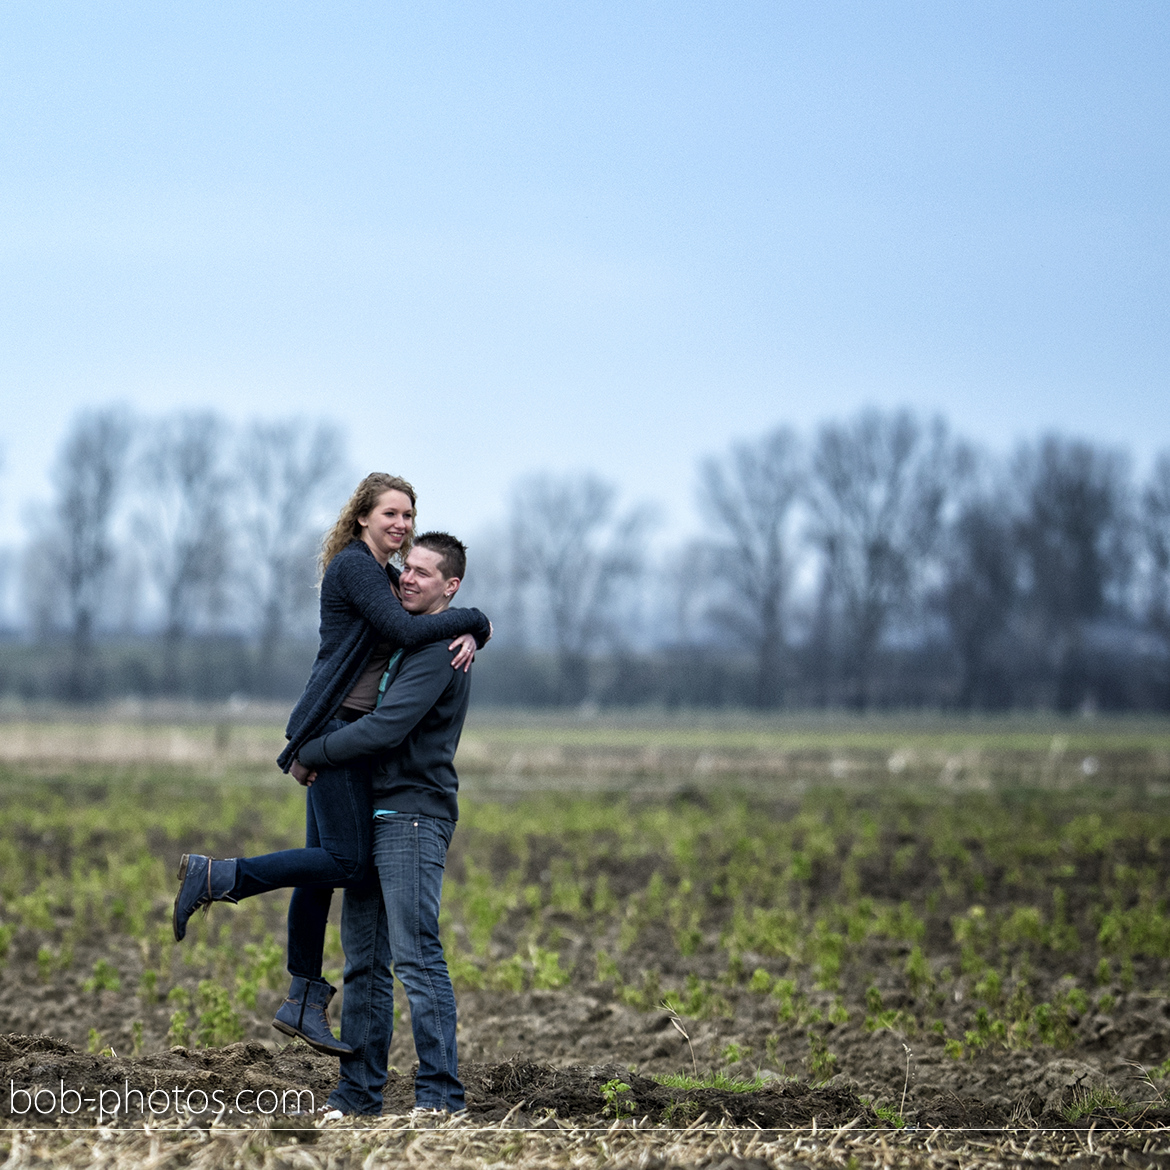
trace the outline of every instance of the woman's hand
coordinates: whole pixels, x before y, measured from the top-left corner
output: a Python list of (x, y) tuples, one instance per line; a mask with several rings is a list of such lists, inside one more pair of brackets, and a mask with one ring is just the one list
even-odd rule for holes
[(457, 670), (461, 667), (466, 673), (470, 668), (477, 648), (474, 637), (469, 634), (463, 634), (449, 644), (449, 650), (459, 649), (452, 661), (452, 667)]
[(309, 769), (298, 760), (294, 760), (290, 769), (290, 773), (297, 781), (301, 785), (307, 787), (311, 786), (317, 777), (317, 772)]

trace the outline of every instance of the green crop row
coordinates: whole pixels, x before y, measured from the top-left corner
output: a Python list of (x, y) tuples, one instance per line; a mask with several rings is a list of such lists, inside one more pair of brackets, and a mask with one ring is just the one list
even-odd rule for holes
[[(742, 997), (768, 996), (778, 1027), (820, 1028), (852, 1021), (864, 1027), (939, 1031), (944, 1005), (962, 1004), (958, 1025), (951, 1010), (942, 1031), (955, 1056), (991, 1045), (1064, 1044), (1126, 991), (1170, 991), (1170, 799), (1088, 788), (1063, 794), (1022, 790), (945, 794), (887, 787), (877, 789), (816, 788), (786, 802), (728, 793), (659, 801), (610, 796), (537, 795), (509, 801), (467, 800), (447, 865), (441, 925), (456, 985), (518, 992), (587, 983), (645, 1011), (663, 1004), (688, 1017), (727, 1015)], [(44, 982), (71, 977), (87, 995), (117, 990), (172, 1010), (172, 1040), (223, 1043), (256, 1006), (259, 990), (281, 985), (283, 896), (266, 896), (196, 917), (181, 948), (169, 938), (176, 857), (189, 848), (229, 856), (289, 847), (302, 838), (303, 796), (297, 786), (202, 780), (176, 772), (86, 772), (49, 778), (0, 770), (0, 964), (30, 953)], [(329, 937), (327, 967), (336, 976), (343, 960), (335, 927)], [(101, 955), (79, 971), (75, 954)]]

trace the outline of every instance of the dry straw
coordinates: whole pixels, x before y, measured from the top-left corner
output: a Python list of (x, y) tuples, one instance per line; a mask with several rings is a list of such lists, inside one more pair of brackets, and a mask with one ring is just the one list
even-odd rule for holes
[(697, 1063), (692, 1042), (688, 1032), (683, 1024), (681, 1019), (665, 1000), (660, 1006), (667, 1012), (671, 1024), (674, 1028), (687, 1042), (692, 1060), (694, 1078), (698, 1080)]
[(635, 1119), (593, 1130), (550, 1119), (538, 1129), (479, 1124), (457, 1118), (425, 1130), (414, 1129), (408, 1117), (394, 1116), (367, 1122), (342, 1122), (299, 1131), (277, 1125), (246, 1130), (199, 1129), (187, 1124), (136, 1130), (97, 1127), (82, 1131), (0, 1130), (0, 1166), (78, 1168), (187, 1170), (277, 1170), (374, 1170), (400, 1166), (482, 1170), (503, 1165), (521, 1170), (538, 1167), (607, 1168), (611, 1170), (743, 1163), (776, 1167), (798, 1164), (816, 1168), (895, 1166), (926, 1170), (957, 1170), (961, 1167), (1133, 1166), (1164, 1165), (1170, 1154), (1168, 1131), (1018, 1130), (1007, 1131), (865, 1130), (852, 1126), (764, 1132), (705, 1123), (668, 1131)]

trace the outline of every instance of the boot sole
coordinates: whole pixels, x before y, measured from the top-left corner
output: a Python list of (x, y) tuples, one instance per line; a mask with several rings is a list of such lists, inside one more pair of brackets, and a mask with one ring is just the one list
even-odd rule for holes
[(188, 868), (190, 855), (184, 853), (180, 860), (177, 876), (179, 885), (179, 891), (176, 895), (173, 906), (172, 919), (172, 929), (175, 941), (180, 943), (185, 935), (185, 929), (181, 934), (178, 922), (178, 905)]
[(338, 1048), (331, 1048), (324, 1044), (311, 1038), (287, 1023), (274, 1019), (271, 1024), (275, 1029), (288, 1036), (300, 1039), (316, 1051), (329, 1056), (337, 1057), (354, 1055), (353, 1050), (349, 1048), (342, 1049)]

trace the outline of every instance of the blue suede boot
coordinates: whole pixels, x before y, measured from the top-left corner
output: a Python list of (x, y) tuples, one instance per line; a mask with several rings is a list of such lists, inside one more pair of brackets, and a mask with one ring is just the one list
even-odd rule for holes
[(353, 1055), (354, 1049), (334, 1037), (327, 1014), (328, 1005), (337, 989), (323, 980), (310, 980), (294, 975), (287, 996), (273, 1020), (273, 1026), (284, 1034), (300, 1038), (316, 1050), (328, 1055), (339, 1056)]
[(217, 860), (195, 854), (184, 854), (181, 859), (178, 872), (179, 890), (175, 898), (172, 921), (174, 939), (179, 942), (184, 938), (189, 918), (200, 907), (206, 911), (212, 901), (237, 902), (230, 894), (235, 884), (237, 863), (235, 859)]

